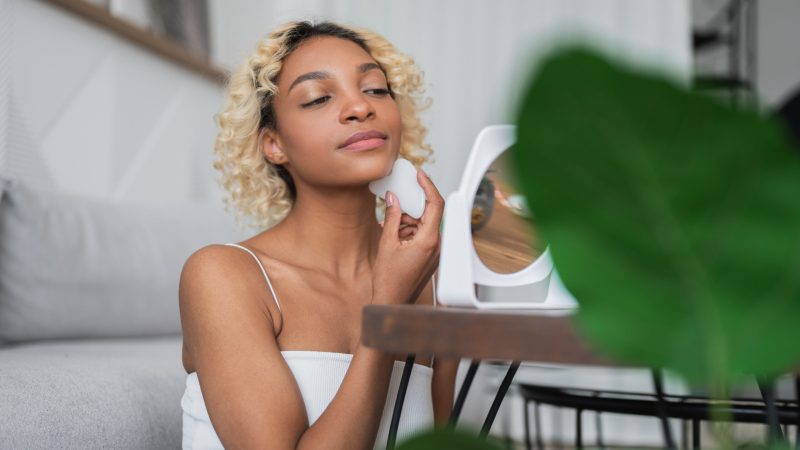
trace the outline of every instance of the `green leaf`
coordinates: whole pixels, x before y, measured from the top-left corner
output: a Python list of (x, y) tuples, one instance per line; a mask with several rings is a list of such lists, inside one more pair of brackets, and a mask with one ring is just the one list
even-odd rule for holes
[(435, 430), (427, 430), (409, 438), (396, 447), (396, 450), (502, 450), (502, 447), (494, 443), (494, 439), (490, 436), (485, 440), (478, 437), (478, 431), (443, 428)]
[(774, 375), (796, 366), (800, 358), (800, 217), (800, 155), (776, 123), (753, 112), (736, 111), (698, 93), (689, 91), (664, 77), (615, 62), (591, 50), (571, 46), (549, 56), (531, 76), (517, 115), (517, 142), (511, 151), (520, 186), (537, 218), (538, 229), (551, 247), (552, 256), (563, 282), (579, 302), (578, 324), (591, 342), (611, 356), (642, 366), (674, 368), (696, 382), (714, 382), (748, 374)]

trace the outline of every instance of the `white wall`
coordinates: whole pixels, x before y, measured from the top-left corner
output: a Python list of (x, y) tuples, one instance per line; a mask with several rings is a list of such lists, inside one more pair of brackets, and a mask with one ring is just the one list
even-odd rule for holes
[(212, 116), (222, 103), (222, 87), (120, 38), (76, 16), (42, 1), (26, 0), (0, 0), (0, 173), (21, 178), (36, 186), (118, 201), (164, 202), (190, 200), (221, 202), (222, 193), (213, 181), (212, 150), (215, 127)]
[[(212, 180), (213, 115), (222, 104), (222, 87), (158, 57), (82, 19), (40, 0), (0, 0), (0, 100), (0, 171), (18, 175), (38, 185), (114, 199), (218, 199), (222, 195)], [(412, 55), (425, 73), (433, 106), (424, 115), (436, 161), (428, 169), (444, 196), (456, 188), (472, 141), (483, 125), (509, 122), (522, 71), (549, 46), (548, 36), (573, 28), (588, 30), (605, 37), (619, 53), (658, 62), (679, 73), (686, 73), (690, 64), (685, 0), (519, 0), (500, 3), (474, 0), (411, 1), (317, 0), (236, 1), (210, 0), (213, 56), (222, 65), (231, 69), (251, 52), (259, 38), (282, 21), (305, 17), (328, 18), (370, 27), (391, 39), (401, 50)]]
[(429, 167), (429, 172), (444, 196), (456, 189), (471, 145), (479, 130), (489, 124), (510, 122), (513, 101), (518, 92), (522, 70), (550, 45), (549, 37), (570, 29), (581, 29), (609, 41), (609, 46), (619, 53), (664, 66), (679, 74), (688, 74), (691, 65), (688, 28), (689, 13), (687, 0), (520, 0), (497, 2), (474, 0), (403, 1), (339, 0), (281, 0), (257, 2), (242, 0), (211, 0), (214, 57), (223, 66), (232, 67), (242, 62), (255, 47), (256, 41), (277, 25), (289, 20), (305, 18), (330, 19), (368, 27), (385, 36), (402, 51), (412, 56), (424, 72), (433, 104), (424, 116), (436, 162)]
[(800, 89), (800, 26), (800, 1), (794, 0), (763, 0), (758, 3), (758, 52), (757, 69), (758, 73), (757, 86), (759, 95), (763, 102), (768, 105), (777, 106), (786, 100), (787, 96)]

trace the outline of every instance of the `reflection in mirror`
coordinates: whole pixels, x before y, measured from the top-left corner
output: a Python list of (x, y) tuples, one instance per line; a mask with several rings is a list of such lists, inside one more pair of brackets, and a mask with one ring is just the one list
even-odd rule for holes
[(513, 174), (509, 169), (509, 158), (511, 153), (510, 149), (503, 152), (488, 168), (481, 181), (474, 196), (471, 213), (471, 224), (473, 243), (477, 254), (485, 266), (496, 273), (515, 273), (527, 267), (543, 253), (547, 245), (537, 231), (534, 216), (528, 207)]

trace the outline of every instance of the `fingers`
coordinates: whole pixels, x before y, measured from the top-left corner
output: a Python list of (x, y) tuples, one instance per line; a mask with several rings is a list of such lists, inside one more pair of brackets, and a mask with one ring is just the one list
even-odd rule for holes
[(402, 211), (401, 213), (399, 202), (396, 195), (390, 191), (387, 191), (385, 198), (386, 198), (386, 207), (384, 217), (381, 241), (396, 242), (398, 238), (399, 229)]
[(416, 225), (420, 223), (420, 220), (412, 217), (405, 213), (403, 213), (401, 217), (401, 224), (406, 225)]
[(408, 238), (413, 237), (416, 233), (416, 227), (410, 226), (403, 228), (400, 229), (399, 236), (401, 240), (404, 240)]
[(436, 187), (427, 175), (422, 171), (418, 169), (417, 176), (417, 180), (425, 193), (426, 199), (426, 205), (422, 217), (419, 219), (421, 223), (418, 227), (419, 228), (417, 234), (420, 236), (438, 237), (441, 220), (444, 208), (444, 200)]

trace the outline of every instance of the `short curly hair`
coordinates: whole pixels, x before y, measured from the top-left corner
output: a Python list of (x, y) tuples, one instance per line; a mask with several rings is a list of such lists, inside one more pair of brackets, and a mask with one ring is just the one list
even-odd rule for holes
[[(412, 58), (400, 52), (383, 37), (367, 29), (324, 21), (316, 24), (308, 20), (285, 22), (257, 43), (255, 52), (230, 76), (227, 85), (227, 97), (222, 111), (214, 116), (218, 129), (214, 149), (216, 156), (213, 166), (223, 174), (216, 181), (222, 185), (229, 195), (224, 198), (226, 212), (232, 204), (236, 210), (236, 221), (240, 226), (244, 216), (251, 218), (249, 225), (264, 229), (277, 224), (289, 213), (296, 198), (296, 189), (291, 176), (283, 166), (270, 163), (260, 150), (261, 132), (268, 128), (274, 130), (276, 125), (272, 99), (277, 92), (276, 82), (285, 58), (304, 41), (316, 36), (331, 36), (352, 41), (364, 49), (379, 64), (386, 75), (391, 96), (397, 103), (403, 126), (401, 137), (400, 155), (417, 167), (432, 159), (432, 148), (423, 141), (428, 131), (417, 114), (431, 105), (431, 98), (424, 97), (423, 76)], [(380, 213), (385, 205), (379, 197), (376, 202), (376, 214)]]

